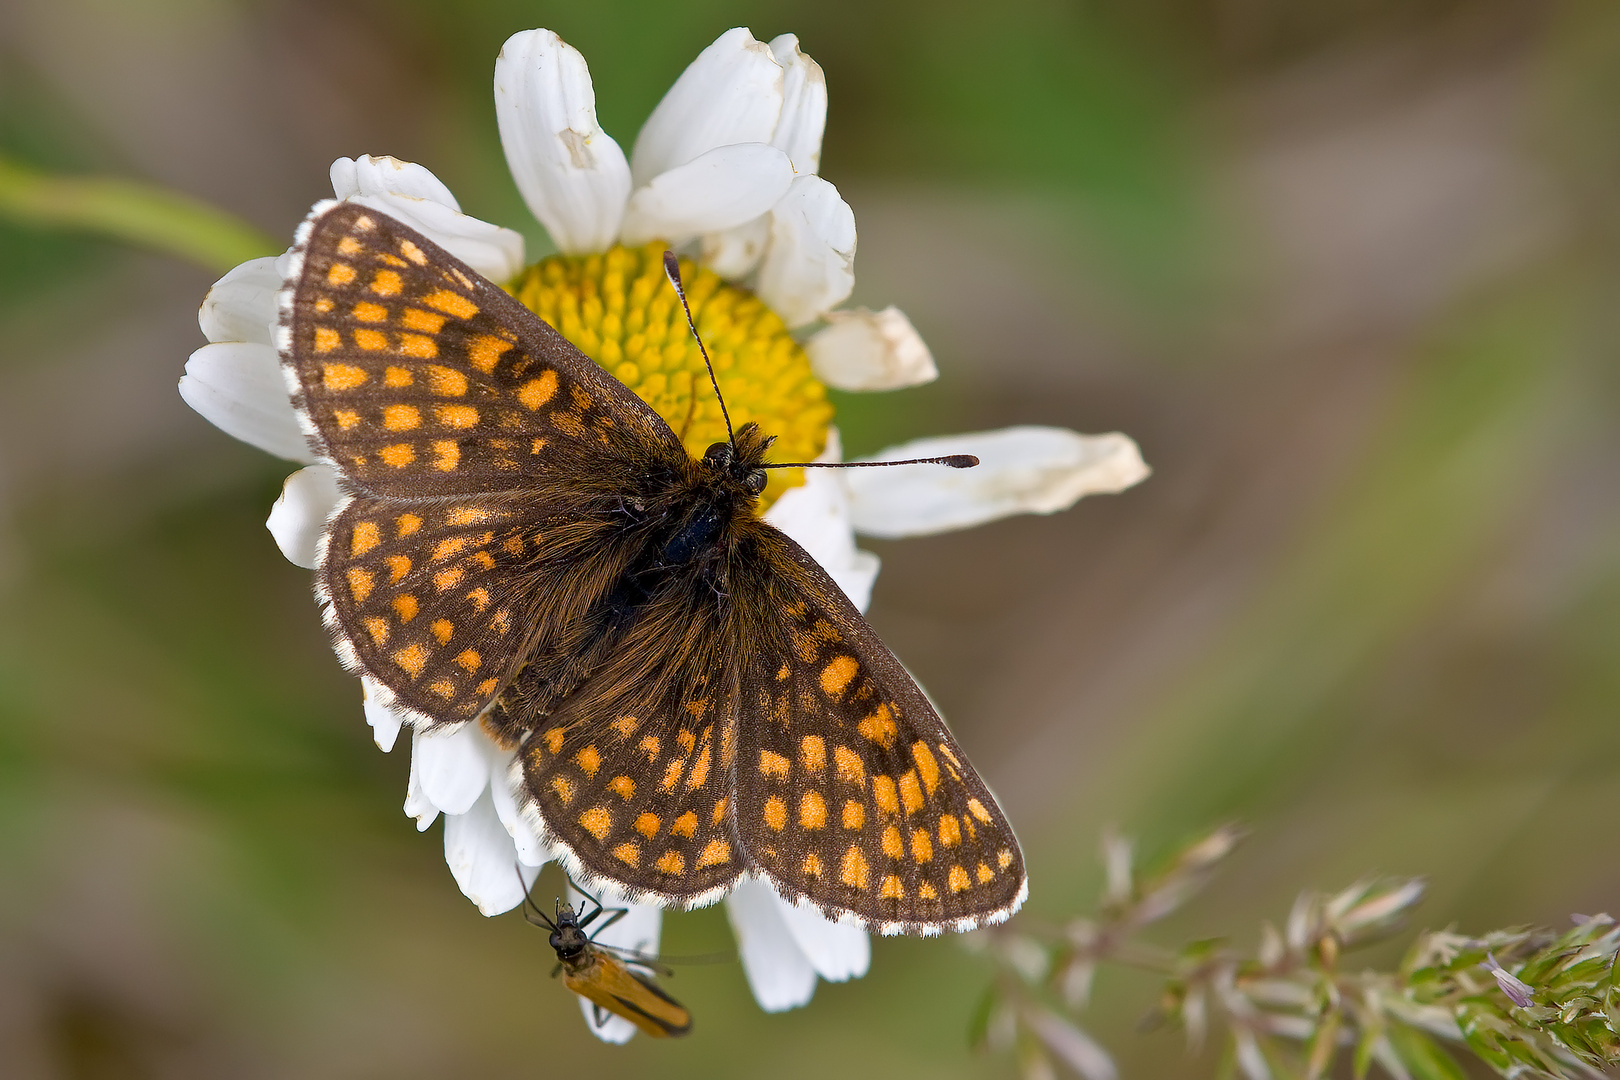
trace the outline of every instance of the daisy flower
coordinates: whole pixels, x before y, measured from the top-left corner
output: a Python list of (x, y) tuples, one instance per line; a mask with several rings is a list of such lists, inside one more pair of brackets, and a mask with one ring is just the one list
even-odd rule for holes
[[(629, 158), (598, 123), (586, 60), (550, 30), (530, 30), (509, 38), (496, 61), (494, 89), (501, 139), (516, 185), (560, 252), (526, 267), (520, 234), (462, 213), (452, 193), (427, 168), (386, 157), (341, 158), (330, 169), (335, 198), (359, 202), (403, 220), (511, 292), (666, 417), (695, 455), (724, 435), (723, 420), (660, 264), (666, 245), (689, 257), (688, 293), (735, 424), (758, 421), (787, 460), (841, 459), (826, 387), (869, 392), (918, 385), (937, 376), (930, 351), (902, 312), (838, 308), (853, 290), (854, 213), (818, 169), (828, 99), (823, 73), (788, 34), (764, 44), (740, 27), (720, 35), (679, 77), (638, 133)], [(959, 529), (1016, 513), (1061, 511), (1086, 494), (1121, 491), (1148, 475), (1134, 442), (1119, 433), (1089, 436), (1051, 427), (1015, 427), (997, 431), (930, 438), (890, 448), (875, 459), (969, 453), (982, 460), (976, 470), (776, 470), (762, 501), (766, 519), (803, 544), (863, 611), (870, 599), (879, 559), (856, 546), (855, 533), (894, 538)], [(208, 344), (190, 356), (179, 392), (194, 409), (232, 436), (307, 467), (289, 476), (266, 524), (288, 560), (313, 569), (321, 531), (341, 495), (335, 469), (311, 452), (290, 405), (271, 335), (287, 267), (286, 256), (244, 262), (214, 285), (199, 313)], [(509, 775), (515, 754), (470, 723), (429, 733), (413, 730), (405, 810), (423, 831), (443, 815), (445, 860), (461, 890), (488, 916), (511, 910), (552, 855), (525, 822)], [(867, 933), (783, 899), (762, 881), (745, 878), (725, 898), (746, 976), (760, 1006), (774, 1012), (808, 1003), (819, 979), (839, 981), (864, 975), (871, 959)], [(661, 911), (631, 904), (631, 914), (600, 935), (601, 942), (656, 954)], [(363, 678), (364, 715), (381, 750), (393, 749), (403, 724)], [(616, 1016), (597, 1028), (584, 1001), (586, 1019), (600, 1038), (623, 1043), (636, 1029)]]

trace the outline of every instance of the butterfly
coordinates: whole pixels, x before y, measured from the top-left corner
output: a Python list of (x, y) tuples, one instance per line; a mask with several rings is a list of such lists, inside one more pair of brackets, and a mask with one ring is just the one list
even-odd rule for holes
[(692, 907), (715, 901), (745, 874), (763, 875), (784, 897), (881, 933), (931, 934), (1001, 921), (1018, 908), (1027, 891), (1022, 855), (1009, 823), (920, 688), (823, 569), (795, 542), (758, 516), (771, 440), (750, 422), (694, 459), (658, 414), (515, 299), (411, 228), (363, 204), (321, 202), (298, 229), (276, 335), (290, 394), (313, 449), (335, 466), (346, 494), (319, 543), (316, 593), (341, 662), (376, 685), (381, 700), (422, 730), (477, 721), (498, 744), (517, 751), (511, 778), (526, 820), (575, 880), (663, 906)]
[[(598, 1029), (607, 1023), (608, 1013), (621, 1016), (652, 1037), (680, 1037), (691, 1031), (691, 1014), (657, 985), (651, 975), (658, 966), (638, 953), (596, 943), (594, 938), (625, 915), (627, 908), (605, 909), (599, 900), (582, 892), (585, 899), (596, 905), (594, 911), (586, 911), (583, 901), (577, 916), (570, 904), (557, 904), (554, 917), (548, 917), (525, 893), (525, 918), (532, 924), (551, 930), (550, 943), (559, 960), (552, 977), (562, 972), (565, 987), (593, 1003), (593, 1020)], [(584, 929), (606, 912), (610, 917), (588, 935)]]

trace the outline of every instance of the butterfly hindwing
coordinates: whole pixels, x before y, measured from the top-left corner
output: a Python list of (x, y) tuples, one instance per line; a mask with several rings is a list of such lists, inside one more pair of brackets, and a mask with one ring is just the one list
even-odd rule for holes
[[(1026, 888), (1022, 854), (1007, 820), (922, 691), (827, 574), (791, 538), (760, 524), (763, 574), (734, 584), (741, 604), (780, 632), (776, 649), (754, 649), (741, 667), (735, 816), (738, 833), (752, 867), (765, 873), (785, 895), (806, 898), (834, 917), (850, 913), (878, 932), (932, 933), (999, 921), (1021, 904)], [(768, 641), (769, 629), (753, 635)]]
[(300, 230), (290, 282), (281, 295), (280, 346), (294, 401), (315, 449), (334, 463), (351, 484), (377, 496), (415, 498), (508, 492), (588, 474), (605, 455), (632, 456), (648, 445), (679, 450), (679, 441), (654, 411), (508, 294), (414, 231), (359, 203), (338, 203), (316, 208)]
[[(720, 607), (681, 580), (647, 605), (604, 665), (529, 736), (518, 756), (525, 811), (545, 839), (564, 849), (564, 864), (581, 883), (605, 881), (627, 896), (683, 907), (706, 902), (737, 879), (745, 866), (730, 821), (730, 786), (737, 727), (734, 657)], [(498, 708), (523, 708), (524, 678), (521, 674)]]
[(347, 665), (369, 675), (394, 695), (388, 704), (414, 712), (418, 723), (452, 723), (475, 718), (502, 687), (525, 647), (530, 604), (523, 576), (514, 572), (543, 540), (526, 507), (516, 501), (484, 498), (405, 504), (355, 495), (348, 499), (329, 524), (317, 574), (327, 619)]

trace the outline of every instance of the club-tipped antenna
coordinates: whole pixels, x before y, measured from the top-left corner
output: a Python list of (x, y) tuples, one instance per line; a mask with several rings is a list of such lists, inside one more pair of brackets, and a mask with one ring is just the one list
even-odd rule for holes
[(728, 434), (728, 441), (735, 451), (735, 437), (723, 397), (719, 389), (713, 366), (698, 332), (689, 306), (680, 275), (678, 260), (673, 251), (666, 250), (663, 257), (664, 269), (678, 296), (694, 339), (696, 341), (702, 355), (724, 419)]
[(962, 469), (974, 467), (980, 464), (980, 459), (973, 455), (960, 454), (887, 461), (764, 463), (757, 467), (764, 469), (781, 468), (847, 468), (880, 467), (919, 464), (938, 464), (955, 469)]

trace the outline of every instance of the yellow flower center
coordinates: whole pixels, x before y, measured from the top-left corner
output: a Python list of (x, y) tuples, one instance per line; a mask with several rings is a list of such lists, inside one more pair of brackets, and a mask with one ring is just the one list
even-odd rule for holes
[[(616, 246), (602, 254), (586, 256), (553, 255), (526, 269), (511, 288), (518, 299), (646, 402), (668, 422), (690, 454), (700, 457), (710, 444), (726, 440), (725, 421), (677, 297), (662, 268), (664, 244), (655, 242), (638, 248)], [(768, 457), (772, 461), (810, 461), (822, 452), (833, 413), (825, 388), (811, 373), (808, 358), (777, 314), (752, 293), (682, 259), (681, 272), (694, 319), (707, 348), (734, 427), (756, 421), (764, 432), (778, 437)], [(772, 470), (761, 503), (762, 510), (784, 491), (803, 482), (803, 470)]]

